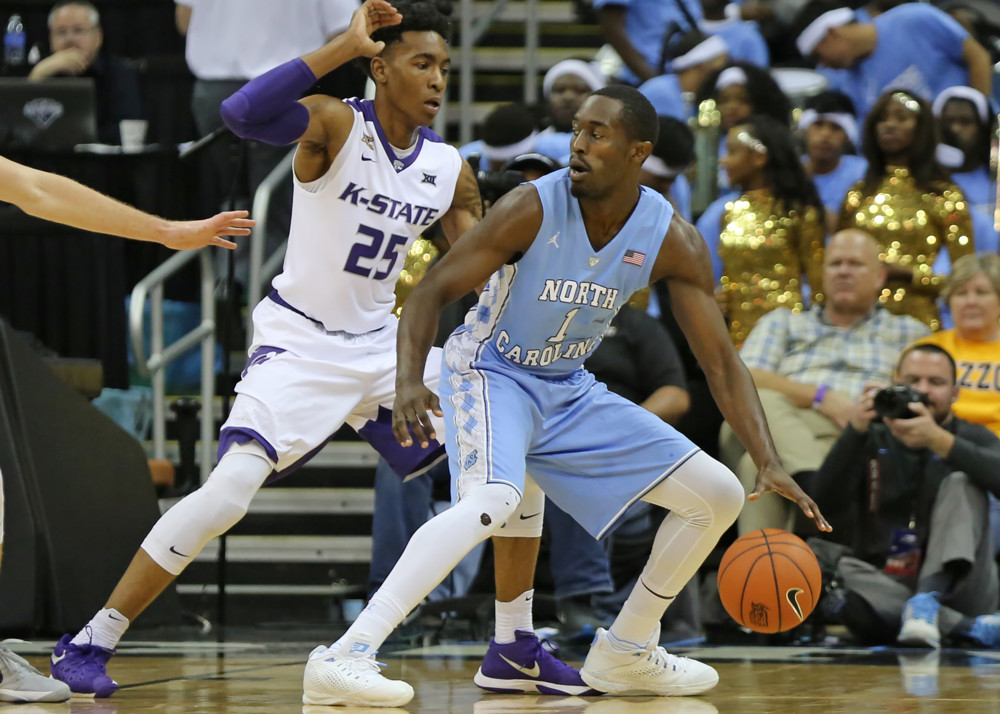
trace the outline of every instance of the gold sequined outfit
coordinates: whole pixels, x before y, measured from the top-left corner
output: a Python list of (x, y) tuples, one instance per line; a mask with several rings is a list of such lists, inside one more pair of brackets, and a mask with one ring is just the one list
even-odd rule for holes
[(824, 230), (821, 212), (811, 207), (802, 212), (784, 210), (776, 199), (767, 193), (756, 191), (725, 203), (718, 249), (723, 268), (722, 281), (722, 302), (730, 322), (730, 332), (733, 343), (740, 346), (761, 316), (777, 307), (787, 307), (796, 312), (803, 310), (801, 279), (805, 274), (815, 300), (821, 301)]
[(890, 167), (874, 194), (866, 195), (861, 181), (848, 192), (841, 211), (839, 228), (858, 228), (871, 234), (879, 244), (880, 257), (886, 264), (896, 264), (913, 269), (913, 280), (890, 278), (879, 299), (892, 313), (913, 315), (935, 330), (940, 327), (939, 313), (935, 300), (943, 285), (944, 276), (933, 274), (932, 267), (943, 244), (947, 248), (952, 264), (961, 256), (974, 252), (971, 219), (966, 201), (961, 191), (954, 184), (943, 184), (939, 192), (923, 192), (905, 167)]
[(396, 304), (393, 313), (398, 317), (401, 313), (403, 303), (439, 256), (439, 252), (430, 239), (418, 238), (410, 247), (404, 259), (404, 265), (397, 280), (395, 288)]

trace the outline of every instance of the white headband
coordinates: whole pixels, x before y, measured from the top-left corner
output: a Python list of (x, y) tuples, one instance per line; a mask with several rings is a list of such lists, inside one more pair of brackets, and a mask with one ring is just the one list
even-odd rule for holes
[(659, 178), (675, 178), (683, 172), (682, 170), (669, 167), (662, 159), (651, 154), (645, 160), (641, 168)]
[(859, 146), (859, 138), (857, 121), (853, 115), (845, 112), (841, 113), (820, 113), (813, 109), (807, 109), (802, 112), (799, 123), (799, 129), (804, 131), (814, 124), (818, 121), (827, 121), (835, 124), (841, 128), (855, 147)]
[(529, 153), (534, 151), (538, 131), (534, 130), (532, 133), (520, 141), (513, 144), (501, 146), (492, 146), (483, 142), (484, 149), (483, 153), (485, 157), (491, 161), (506, 161), (525, 153)]
[(682, 71), (724, 55), (728, 53), (728, 45), (720, 35), (712, 35), (686, 53), (672, 60), (671, 67), (674, 72)]
[(547, 99), (550, 95), (555, 81), (561, 77), (567, 75), (577, 76), (584, 80), (592, 92), (607, 86), (607, 79), (603, 74), (594, 64), (575, 59), (569, 59), (558, 62), (546, 72), (543, 81), (543, 96)]
[(946, 144), (937, 144), (935, 151), (935, 157), (938, 163), (949, 169), (958, 169), (965, 163), (966, 157), (964, 151), (956, 147)]
[(852, 22), (855, 18), (855, 12), (846, 6), (826, 12), (818, 17), (804, 29), (796, 40), (796, 44), (803, 57), (808, 57), (819, 43), (823, 40), (830, 29), (846, 25)]
[(945, 104), (951, 99), (962, 99), (971, 102), (975, 107), (981, 122), (985, 123), (989, 121), (989, 113), (988, 100), (982, 93), (975, 89), (967, 86), (953, 86), (943, 90), (935, 99), (932, 106), (933, 113), (936, 117), (940, 117), (943, 111)]
[(717, 91), (733, 85), (747, 85), (747, 77), (745, 71), (740, 67), (734, 65), (723, 70), (718, 76), (715, 87)]

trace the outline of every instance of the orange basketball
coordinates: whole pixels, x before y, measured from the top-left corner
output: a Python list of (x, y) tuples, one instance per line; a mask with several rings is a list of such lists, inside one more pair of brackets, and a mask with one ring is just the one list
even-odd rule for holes
[(821, 571), (813, 551), (802, 539), (781, 529), (767, 528), (742, 535), (727, 549), (720, 563), (718, 574), (718, 588), (722, 603), (728, 613), (741, 625), (759, 633), (776, 633), (791, 629), (804, 621), (813, 610), (821, 595)]

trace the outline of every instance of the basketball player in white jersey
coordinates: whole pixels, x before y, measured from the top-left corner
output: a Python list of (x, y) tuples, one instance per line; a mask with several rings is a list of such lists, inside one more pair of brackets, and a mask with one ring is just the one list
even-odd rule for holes
[[(37, 170), (0, 157), (0, 201), (12, 203), (30, 215), (93, 232), (159, 243), (176, 250), (201, 248), (209, 244), (232, 249), (236, 244), (220, 236), (246, 236), (254, 222), (246, 218), (247, 211), (226, 212), (202, 221), (169, 221), (146, 213), (108, 197), (65, 177)], [(58, 702), (67, 700), (71, 694), (67, 685), (44, 676), (26, 661), (6, 648), (0, 645), (0, 701), (25, 702)], [(2, 475), (0, 475), (0, 560), (2, 560), (4, 528), (4, 504)]]
[[(447, 21), (429, 2), (401, 3), (402, 15), (384, 0), (369, 0), (354, 14), (350, 28), (320, 49), (278, 67), (250, 82), (222, 104), (225, 123), (243, 138), (278, 144), (297, 142), (292, 221), (283, 272), (273, 280), (273, 291), (254, 310), (254, 341), (231, 413), (219, 438), (220, 462), (204, 485), (170, 509), (153, 528), (104, 607), (76, 637), (64, 636), (53, 651), (51, 672), (77, 692), (109, 697), (119, 686), (106, 674), (106, 664), (127, 627), (213, 538), (227, 531), (244, 515), (253, 496), (269, 477), (287, 472), (313, 455), (344, 422), (366, 435), (377, 431), (391, 439), (390, 415), (395, 379), (394, 286), (409, 245), (437, 219), (452, 242), (482, 217), (476, 177), (455, 151), (428, 129), (441, 107), (450, 66), (446, 43)], [(511, 668), (498, 688), (572, 694), (589, 691), (576, 670), (548, 655), (532, 632), (530, 597), (545, 497), (537, 489), (497, 542), (498, 646), (513, 645), (530, 659)], [(352, 704), (352, 694), (329, 684), (346, 678), (363, 687), (369, 680), (384, 682), (373, 658), (338, 660), (320, 646), (310, 657), (305, 671), (303, 700), (308, 704)], [(377, 90), (373, 101), (316, 96), (297, 101), (324, 74), (357, 57), (372, 57), (369, 70)], [(379, 703), (391, 707), (408, 701), (414, 692), (401, 681)], [(435, 446), (428, 438), (418, 448), (401, 449), (412, 463)], [(424, 378), (428, 388), (436, 391), (440, 360), (433, 360)]]

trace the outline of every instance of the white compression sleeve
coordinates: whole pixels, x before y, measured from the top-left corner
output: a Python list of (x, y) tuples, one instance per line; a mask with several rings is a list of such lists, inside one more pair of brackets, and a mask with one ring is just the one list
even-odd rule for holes
[(244, 516), (253, 497), (273, 470), (273, 465), (266, 457), (262, 448), (258, 454), (246, 449), (227, 452), (204, 484), (172, 507), (154, 525), (141, 547), (156, 563), (174, 575), (179, 575), (209, 541), (227, 531)]

